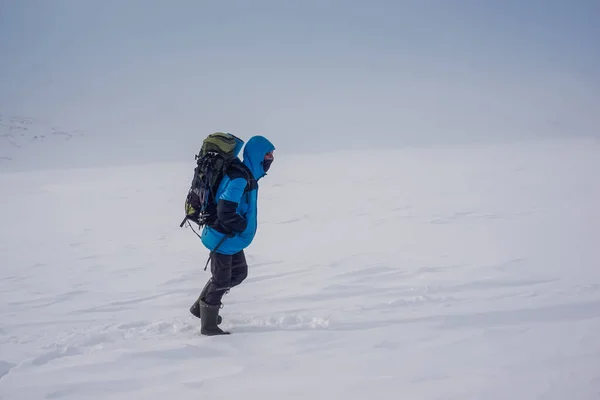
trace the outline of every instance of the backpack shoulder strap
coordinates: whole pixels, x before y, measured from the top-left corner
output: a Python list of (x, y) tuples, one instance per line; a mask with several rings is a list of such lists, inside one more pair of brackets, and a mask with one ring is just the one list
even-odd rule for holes
[(227, 170), (227, 174), (231, 180), (238, 178), (242, 178), (246, 180), (247, 183), (244, 192), (247, 192), (255, 188), (256, 188), (256, 181), (253, 177), (249, 169), (242, 162), (238, 160), (234, 160), (229, 166)]

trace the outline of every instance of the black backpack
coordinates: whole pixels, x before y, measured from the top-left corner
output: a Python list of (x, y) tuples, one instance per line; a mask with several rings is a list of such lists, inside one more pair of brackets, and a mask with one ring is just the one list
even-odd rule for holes
[(196, 162), (192, 182), (185, 201), (185, 216), (179, 227), (183, 227), (186, 222), (192, 221), (200, 227), (211, 224), (216, 218), (216, 194), (220, 183), (231, 164), (236, 158), (235, 152), (236, 142), (236, 137), (232, 134), (220, 132), (216, 132), (209, 135), (204, 139), (200, 152), (195, 156)]

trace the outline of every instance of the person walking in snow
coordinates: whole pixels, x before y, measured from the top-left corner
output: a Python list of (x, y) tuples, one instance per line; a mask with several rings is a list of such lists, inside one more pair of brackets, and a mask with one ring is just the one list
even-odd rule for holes
[(190, 311), (193, 315), (201, 319), (201, 334), (210, 336), (228, 334), (218, 326), (222, 320), (219, 311), (222, 305), (221, 301), (224, 294), (244, 281), (249, 273), (244, 251), (252, 242), (257, 230), (257, 213), (258, 181), (265, 176), (274, 159), (274, 145), (263, 136), (253, 136), (244, 147), (243, 161), (238, 159), (234, 160), (239, 168), (231, 168), (223, 178), (216, 193), (217, 203), (217, 218), (215, 222), (202, 228), (201, 240), (205, 247), (210, 250), (211, 276)]

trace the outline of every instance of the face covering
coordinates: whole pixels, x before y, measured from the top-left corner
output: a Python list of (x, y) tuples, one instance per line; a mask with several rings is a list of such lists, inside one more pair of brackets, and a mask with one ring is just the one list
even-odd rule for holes
[(274, 157), (272, 152), (266, 154), (262, 164), (264, 172), (267, 173), (270, 168), (271, 165), (274, 160)]
[(265, 173), (268, 172), (273, 161), (273, 159), (265, 159), (263, 162), (263, 168)]

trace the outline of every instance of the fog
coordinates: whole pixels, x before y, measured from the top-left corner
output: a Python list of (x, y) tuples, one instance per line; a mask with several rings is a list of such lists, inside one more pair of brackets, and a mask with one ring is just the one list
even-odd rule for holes
[(246, 139), (256, 133), (269, 137), (282, 152), (316, 152), (343, 149), (516, 141), (552, 137), (599, 137), (600, 127), (600, 1), (426, 1), (310, 1), (294, 2), (268, 1), (165, 1), (1, 0), (0, 5), (0, 112), (40, 118), (55, 124), (85, 131), (100, 152), (109, 150), (112, 157), (130, 158), (131, 154), (152, 159), (187, 159), (207, 133), (219, 130), (235, 133)]

